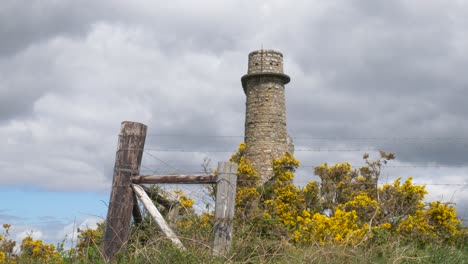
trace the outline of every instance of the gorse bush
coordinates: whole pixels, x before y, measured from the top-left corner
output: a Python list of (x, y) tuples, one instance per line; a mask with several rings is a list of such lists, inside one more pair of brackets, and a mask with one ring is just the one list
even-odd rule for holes
[(27, 236), (29, 237), (24, 238), (22, 242), (20, 247), (21, 249), (21, 253), (19, 257), (20, 262), (31, 260), (35, 263), (62, 263), (62, 260), (54, 245), (46, 244), (39, 240), (34, 240), (31, 236)]
[(20, 246), (20, 254), (15, 254), (15, 250), (16, 242), (10, 239), (9, 234), (11, 225), (7, 224), (3, 224), (4, 233), (0, 235), (0, 263), (8, 263), (12, 264), (21, 263), (63, 263), (63, 260), (60, 255), (57, 251), (55, 246), (50, 244), (43, 243), (43, 240), (36, 240), (32, 238), (31, 234), (24, 238)]
[[(468, 263), (467, 229), (463, 227), (453, 205), (439, 201), (423, 202), (427, 191), (425, 186), (415, 185), (411, 176), (405, 179), (399, 178), (390, 184), (378, 185), (382, 167), (396, 157), (391, 153), (381, 152), (377, 160), (371, 160), (368, 154), (363, 155), (366, 166), (355, 169), (348, 162), (331, 165), (326, 163), (316, 167), (313, 172), (321, 181), (311, 181), (301, 187), (294, 185), (295, 171), (300, 163), (287, 151), (283, 157), (272, 161), (274, 177), (263, 185), (258, 184), (260, 177), (245, 155), (246, 144), (241, 143), (237, 151), (229, 160), (238, 164), (238, 178), (232, 251), (226, 257), (212, 257), (210, 253), (214, 215), (213, 211), (197, 214), (193, 208), (195, 201), (181, 192), (174, 193), (177, 200), (175, 215), (171, 215), (170, 210), (154, 200), (161, 213), (165, 215), (187, 249), (183, 251), (174, 247), (161, 233), (149, 215), (144, 214), (142, 222), (132, 226), (131, 237), (117, 258), (117, 263), (222, 263), (226, 262), (259, 263), (273, 262), (286, 263), (360, 263), (364, 262), (393, 263)], [(100, 251), (103, 229), (103, 223), (96, 229), (79, 230), (77, 246), (69, 250), (59, 250), (29, 237), (22, 241), (20, 254), (13, 254), (14, 242), (9, 239), (9, 225), (4, 226), (5, 231), (0, 236), (0, 263), (15, 263), (19, 260), (28, 263), (104, 263)], [(210, 186), (207, 193), (215, 198), (216, 189)], [(159, 188), (153, 187), (154, 192), (164, 192)]]
[[(244, 144), (240, 144), (239, 151), (230, 160), (238, 162), (240, 179), (253, 179), (247, 185), (241, 182), (237, 195), (239, 200), (237, 211), (244, 215), (246, 210), (257, 212), (251, 216), (265, 218), (270, 228), (263, 226), (264, 235), (271, 235), (272, 230), (277, 230), (276, 236), (294, 243), (328, 245), (349, 245), (354, 246), (363, 244), (377, 232), (383, 231), (400, 238), (423, 243), (455, 243), (463, 240), (462, 224), (455, 212), (455, 208), (439, 201), (424, 203), (424, 197), (427, 193), (425, 186), (413, 185), (411, 176), (401, 184), (401, 178), (396, 179), (393, 184), (385, 184), (379, 188), (378, 182), (382, 166), (396, 157), (391, 153), (381, 152), (378, 160), (369, 160), (369, 155), (363, 155), (367, 166), (352, 170), (350, 163), (343, 163), (330, 166), (326, 163), (314, 168), (315, 175), (321, 179), (320, 183), (312, 180), (303, 189), (293, 184), (295, 170), (300, 163), (287, 151), (282, 158), (273, 161), (274, 177), (266, 185), (253, 187), (257, 179), (255, 170), (243, 155)], [(245, 208), (244, 204), (255, 204), (257, 208)], [(246, 185), (250, 193), (259, 195), (245, 196)], [(258, 224), (263, 221), (253, 221), (249, 219), (250, 223)], [(252, 203), (253, 200), (260, 200), (260, 203)]]
[(3, 230), (4, 228), (3, 234), (0, 234), (0, 263), (4, 263), (12, 257), (14, 248), (16, 244), (16, 242), (10, 239), (10, 235), (9, 232), (11, 225), (7, 224), (3, 224)]

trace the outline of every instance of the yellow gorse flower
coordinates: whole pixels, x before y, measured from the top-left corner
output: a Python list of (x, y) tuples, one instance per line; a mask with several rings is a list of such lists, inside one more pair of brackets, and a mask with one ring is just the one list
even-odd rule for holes
[(42, 240), (35, 240), (29, 236), (24, 238), (20, 247), (22, 254), (40, 262), (57, 263), (61, 263), (60, 255), (55, 251), (55, 246), (53, 245), (43, 243)]
[[(291, 153), (286, 152), (283, 157), (271, 161), (275, 177), (265, 186), (266, 194), (262, 189), (259, 193), (258, 176), (253, 167), (243, 154), (246, 146), (243, 142), (239, 147), (238, 152), (230, 159), (239, 163), (239, 179), (236, 203), (238, 213), (245, 210), (251, 201), (263, 196), (263, 203), (258, 208), (261, 218), (275, 221), (268, 222), (287, 231), (291, 240), (300, 243), (309, 243), (313, 241), (323, 245), (330, 244), (345, 244), (356, 245), (373, 235), (373, 230), (381, 230), (385, 232), (393, 232), (398, 235), (409, 237), (419, 234), (432, 238), (441, 237), (437, 232), (459, 237), (461, 233), (460, 223), (453, 208), (440, 203), (431, 203), (429, 207), (425, 207), (422, 201), (427, 192), (424, 186), (413, 185), (411, 176), (402, 183), (400, 177), (392, 184), (386, 184), (378, 189), (376, 180), (372, 177), (377, 163), (367, 162), (368, 166), (355, 171), (349, 162), (332, 165), (325, 163), (315, 168), (315, 174), (321, 176), (322, 182), (310, 182), (302, 189), (293, 184), (295, 170), (300, 164)], [(390, 158), (387, 154), (381, 158)]]

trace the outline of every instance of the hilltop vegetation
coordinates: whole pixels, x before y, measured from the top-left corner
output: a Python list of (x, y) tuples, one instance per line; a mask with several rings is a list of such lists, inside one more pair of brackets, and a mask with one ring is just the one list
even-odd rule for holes
[[(378, 185), (381, 167), (395, 158), (393, 154), (381, 152), (378, 159), (372, 160), (365, 153), (366, 166), (354, 170), (349, 162), (331, 165), (325, 163), (315, 168), (313, 173), (320, 178), (320, 182), (312, 181), (302, 188), (293, 184), (294, 172), (300, 163), (288, 152), (281, 158), (273, 161), (274, 178), (263, 186), (258, 186), (259, 176), (244, 154), (245, 144), (241, 144), (236, 154), (231, 157), (231, 161), (238, 163), (238, 183), (234, 229), (233, 247), (228, 256), (214, 258), (210, 255), (211, 233), (213, 222), (213, 213), (196, 214), (192, 207), (194, 200), (180, 193), (179, 219), (175, 229), (187, 249), (183, 251), (172, 246), (160, 233), (150, 217), (146, 216), (141, 224), (132, 226), (132, 237), (119, 254), (117, 262), (122, 263), (223, 263), (227, 262), (242, 263), (377, 263), (468, 263), (467, 229), (463, 227), (452, 205), (441, 201), (423, 202), (427, 192), (424, 186), (414, 185), (411, 177), (405, 179), (399, 178), (391, 184)], [(5, 230), (0, 238), (0, 263), (104, 263), (99, 250), (101, 241), (103, 225), (96, 229), (80, 230), (77, 246), (65, 251), (62, 246), (54, 247), (28, 237), (23, 240), (20, 253), (13, 252), (14, 244), (8, 237), (9, 225), (4, 225)], [(211, 196), (217, 191), (210, 188)]]

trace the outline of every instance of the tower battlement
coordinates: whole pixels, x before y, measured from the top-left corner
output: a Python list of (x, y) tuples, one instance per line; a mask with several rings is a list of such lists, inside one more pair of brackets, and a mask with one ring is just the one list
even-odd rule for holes
[(257, 79), (260, 77), (264, 77), (277, 78), (280, 83), (281, 81), (283, 85), (289, 83), (290, 77), (283, 73), (283, 53), (273, 50), (258, 50), (250, 53), (248, 57), (248, 70), (246, 75), (244, 75), (241, 79), (245, 94), (247, 93), (246, 88), (246, 83), (252, 79)]
[(283, 73), (283, 54), (280, 52), (272, 50), (258, 50), (250, 53), (249, 55), (248, 70), (248, 74), (257, 73), (267, 72), (274, 73)]

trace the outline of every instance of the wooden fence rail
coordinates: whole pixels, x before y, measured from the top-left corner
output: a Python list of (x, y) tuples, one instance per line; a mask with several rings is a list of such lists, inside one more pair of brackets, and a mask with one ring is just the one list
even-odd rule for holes
[(162, 176), (146, 175), (144, 176), (140, 176), (132, 178), (132, 182), (138, 184), (159, 184), (164, 183), (168, 184), (172, 183), (177, 184), (212, 184), (216, 183), (217, 176), (211, 175), (203, 175), (199, 176), (189, 175), (174, 175)]

